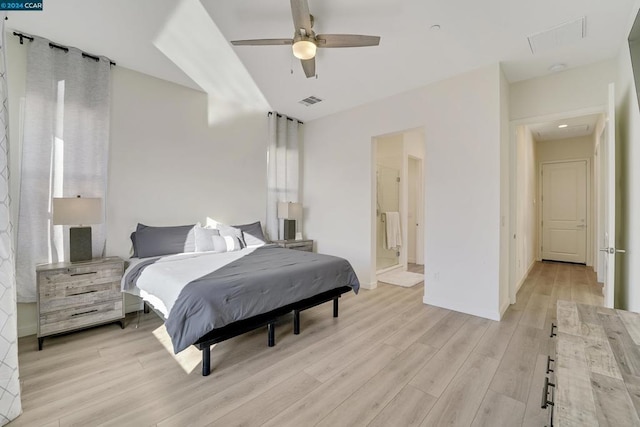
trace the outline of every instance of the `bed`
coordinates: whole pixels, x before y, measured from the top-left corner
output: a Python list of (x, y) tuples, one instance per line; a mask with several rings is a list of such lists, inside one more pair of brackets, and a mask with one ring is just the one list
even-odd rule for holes
[(261, 327), (267, 326), (269, 347), (275, 345), (275, 323), (278, 318), (293, 312), (294, 334), (300, 333), (300, 312), (326, 302), (333, 301), (333, 316), (338, 317), (338, 299), (346, 292), (358, 292), (359, 282), (349, 262), (342, 258), (281, 248), (276, 245), (267, 244), (260, 246), (250, 246), (228, 252), (212, 251), (188, 252), (157, 256), (132, 258), (122, 280), (122, 290), (139, 296), (164, 318), (167, 331), (172, 341), (174, 352), (178, 353), (193, 344), (202, 352), (202, 376), (210, 375), (210, 345)]

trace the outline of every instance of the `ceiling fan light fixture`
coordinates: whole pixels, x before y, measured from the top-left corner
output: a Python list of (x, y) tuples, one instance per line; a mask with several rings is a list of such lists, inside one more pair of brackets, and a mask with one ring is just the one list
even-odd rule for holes
[(317, 47), (315, 43), (311, 41), (307, 40), (297, 40), (292, 46), (293, 53), (295, 57), (302, 60), (306, 60), (314, 58), (316, 54)]

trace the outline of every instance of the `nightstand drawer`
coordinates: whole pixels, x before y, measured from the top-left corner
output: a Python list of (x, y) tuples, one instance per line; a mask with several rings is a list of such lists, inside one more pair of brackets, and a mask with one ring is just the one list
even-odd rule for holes
[(63, 286), (73, 286), (78, 283), (87, 284), (95, 284), (119, 281), (122, 276), (123, 271), (123, 267), (122, 263), (116, 263), (112, 264), (91, 265), (72, 267), (38, 272), (40, 289), (48, 288), (52, 286), (56, 287)]
[(119, 319), (123, 317), (123, 300), (120, 295), (117, 300), (103, 302), (99, 304), (88, 304), (84, 306), (69, 308), (48, 313), (41, 313), (39, 318), (40, 336), (44, 336), (97, 324)]
[(39, 310), (41, 314), (59, 310), (70, 307), (71, 308), (113, 300), (122, 299), (122, 293), (120, 287), (120, 282), (108, 282), (110, 283), (94, 284), (85, 286), (61, 287), (63, 286), (53, 287), (48, 290), (40, 290), (40, 303)]

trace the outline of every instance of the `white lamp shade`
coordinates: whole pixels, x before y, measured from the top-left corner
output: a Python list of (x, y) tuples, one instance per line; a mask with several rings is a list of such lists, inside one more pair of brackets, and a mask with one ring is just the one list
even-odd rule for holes
[(302, 206), (300, 203), (288, 202), (278, 202), (278, 218), (283, 219), (294, 220), (302, 218)]
[(103, 222), (102, 198), (85, 198), (76, 197), (72, 198), (53, 198), (53, 225), (79, 225), (98, 224)]

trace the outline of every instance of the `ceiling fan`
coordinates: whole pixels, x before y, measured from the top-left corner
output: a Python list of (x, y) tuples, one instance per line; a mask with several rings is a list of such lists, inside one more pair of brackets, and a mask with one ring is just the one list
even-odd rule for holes
[(294, 26), (294, 33), (293, 38), (240, 40), (231, 41), (232, 45), (239, 46), (292, 45), (293, 55), (300, 60), (307, 79), (315, 75), (315, 57), (317, 48), (334, 48), (357, 47), (375, 46), (379, 45), (380, 40), (379, 36), (356, 35), (350, 34), (320, 34), (316, 35), (312, 29), (314, 22), (314, 17), (310, 14), (307, 0), (290, 0)]

